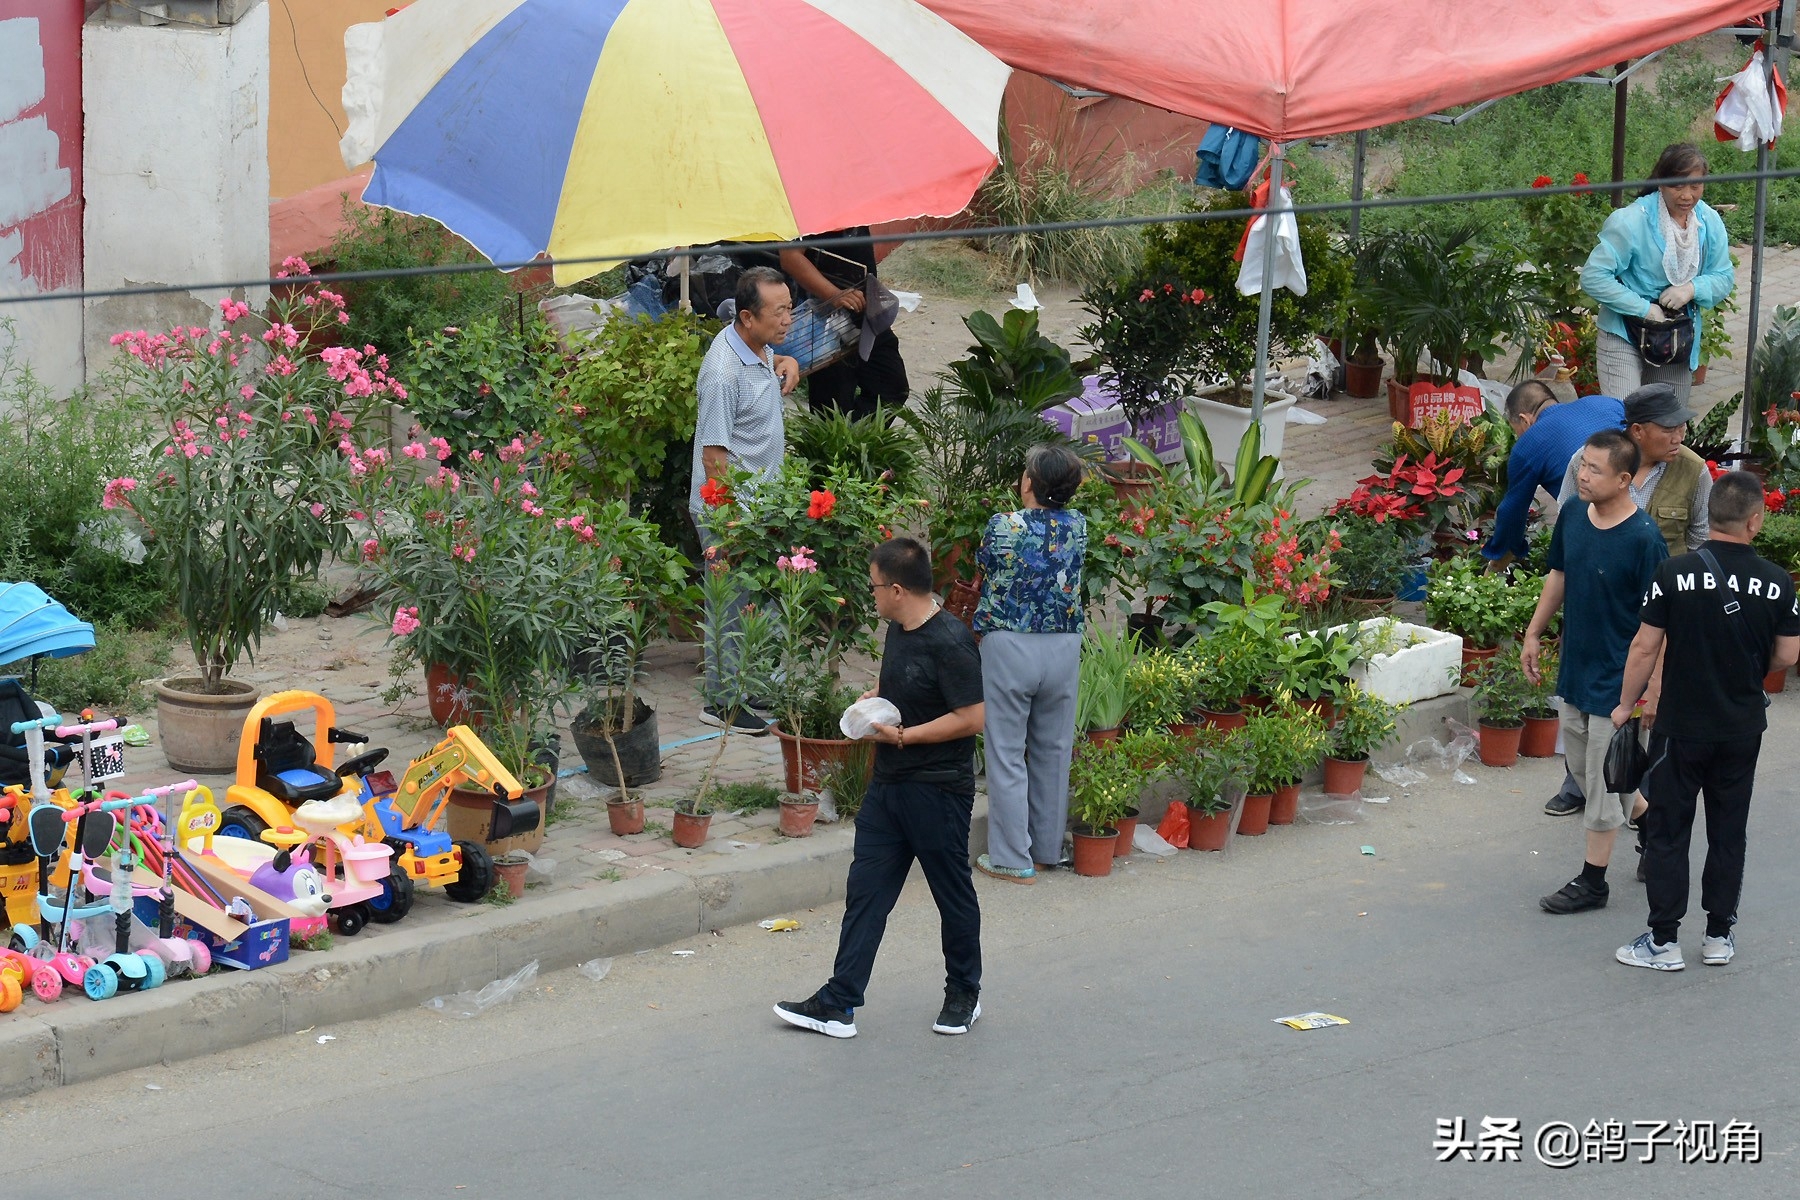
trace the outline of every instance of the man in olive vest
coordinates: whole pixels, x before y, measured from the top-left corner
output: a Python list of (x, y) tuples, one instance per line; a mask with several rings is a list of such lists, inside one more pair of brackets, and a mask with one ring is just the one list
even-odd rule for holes
[[(1629, 487), (1631, 498), (1655, 522), (1664, 539), (1671, 558), (1699, 549), (1709, 538), (1708, 505), (1713, 478), (1700, 456), (1682, 444), (1693, 413), (1685, 407), (1668, 383), (1650, 383), (1623, 397), (1625, 430), (1640, 450), (1641, 464)], [(1585, 811), (1586, 801), (1579, 782), (1567, 772), (1561, 791), (1546, 803), (1544, 811), (1553, 816), (1571, 815)], [(1577, 501), (1575, 480), (1580, 453), (1569, 464), (1558, 499), (1560, 506)]]

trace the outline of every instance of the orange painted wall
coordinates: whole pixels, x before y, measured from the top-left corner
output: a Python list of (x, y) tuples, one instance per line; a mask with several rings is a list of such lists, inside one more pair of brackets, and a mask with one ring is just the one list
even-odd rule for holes
[(348, 174), (336, 145), (345, 121), (340, 99), (345, 77), (343, 34), (350, 24), (380, 20), (388, 9), (399, 6), (402, 0), (270, 0), (270, 92), (269, 143), (271, 199), (281, 200)]

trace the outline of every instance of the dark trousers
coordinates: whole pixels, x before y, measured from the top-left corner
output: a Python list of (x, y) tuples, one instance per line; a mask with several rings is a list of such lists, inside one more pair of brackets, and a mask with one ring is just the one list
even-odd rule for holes
[(863, 362), (854, 350), (845, 358), (808, 376), (808, 403), (812, 412), (819, 413), (835, 408), (851, 418), (866, 418), (873, 415), (878, 404), (885, 405), (892, 413), (905, 404), (909, 394), (909, 382), (896, 335), (890, 329), (874, 338), (869, 361)]
[(1658, 942), (1672, 942), (1687, 908), (1689, 889), (1689, 848), (1698, 795), (1704, 792), (1707, 853), (1702, 876), (1701, 903), (1715, 928), (1735, 923), (1744, 870), (1747, 820), (1761, 735), (1717, 743), (1674, 738), (1653, 732), (1649, 747), (1650, 766), (1642, 787), (1650, 806), (1640, 821), (1644, 842), (1643, 861), (1646, 877), (1650, 927)]
[(939, 911), (947, 984), (978, 992), (981, 972), (979, 908), (968, 856), (973, 795), (952, 793), (932, 784), (873, 782), (856, 817), (854, 851), (846, 888), (846, 907), (833, 976), (818, 995), (823, 1003), (850, 1010), (861, 1006), (886, 924), (914, 861), (918, 860)]

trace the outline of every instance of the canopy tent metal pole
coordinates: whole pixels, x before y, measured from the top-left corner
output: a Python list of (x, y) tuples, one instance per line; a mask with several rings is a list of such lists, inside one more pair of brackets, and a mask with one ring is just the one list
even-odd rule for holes
[[(1268, 364), (1274, 265), (1278, 216), (1285, 208), (1282, 197), (1284, 154), (1282, 143), (1274, 142), (1271, 149), (1269, 202), (1264, 211), (1265, 231), (1258, 321), (1256, 362), (1251, 410), (1252, 421), (1259, 424), (1263, 413)], [(1227, 448), (1228, 453), (1236, 448)]]
[[(1751, 423), (1754, 409), (1755, 354), (1756, 350), (1765, 240), (1768, 191), (1766, 178), (1759, 177), (1756, 182), (1751, 268), (1751, 287), (1744, 344), (1745, 358), (1744, 386), (1740, 406), (1740, 450), (1749, 451)], [(1776, 56), (1780, 49), (1782, 8), (1774, 8), (1767, 13), (1764, 61), (1766, 74), (1772, 93)], [(1761, 143), (1757, 150), (1757, 170), (1764, 173), (1773, 165), (1774, 157), (1767, 143)], [(1787, 0), (1787, 6), (1791, 7), (1793, 0)]]
[[(1612, 151), (1612, 182), (1619, 183), (1625, 179), (1625, 156), (1629, 83), (1627, 73), (1630, 62), (1621, 62), (1616, 66), (1614, 92), (1615, 104)], [(1622, 207), (1625, 203), (1623, 191), (1615, 188), (1611, 193), (1611, 206), (1616, 209)]]

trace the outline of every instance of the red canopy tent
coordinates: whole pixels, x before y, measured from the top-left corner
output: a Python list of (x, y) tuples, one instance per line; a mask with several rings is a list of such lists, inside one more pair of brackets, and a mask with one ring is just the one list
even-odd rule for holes
[[(1004, 0), (921, 0), (1010, 66), (1254, 133), (1277, 143), (1271, 197), (1279, 197), (1279, 143), (1367, 129), (1536, 88), (1646, 54), (1768, 11), (1775, 0), (1512, 0), (1478, 4), (1463, 0)], [(1266, 321), (1270, 294), (1264, 290), (1254, 409), (1260, 415), (1266, 364)]]

